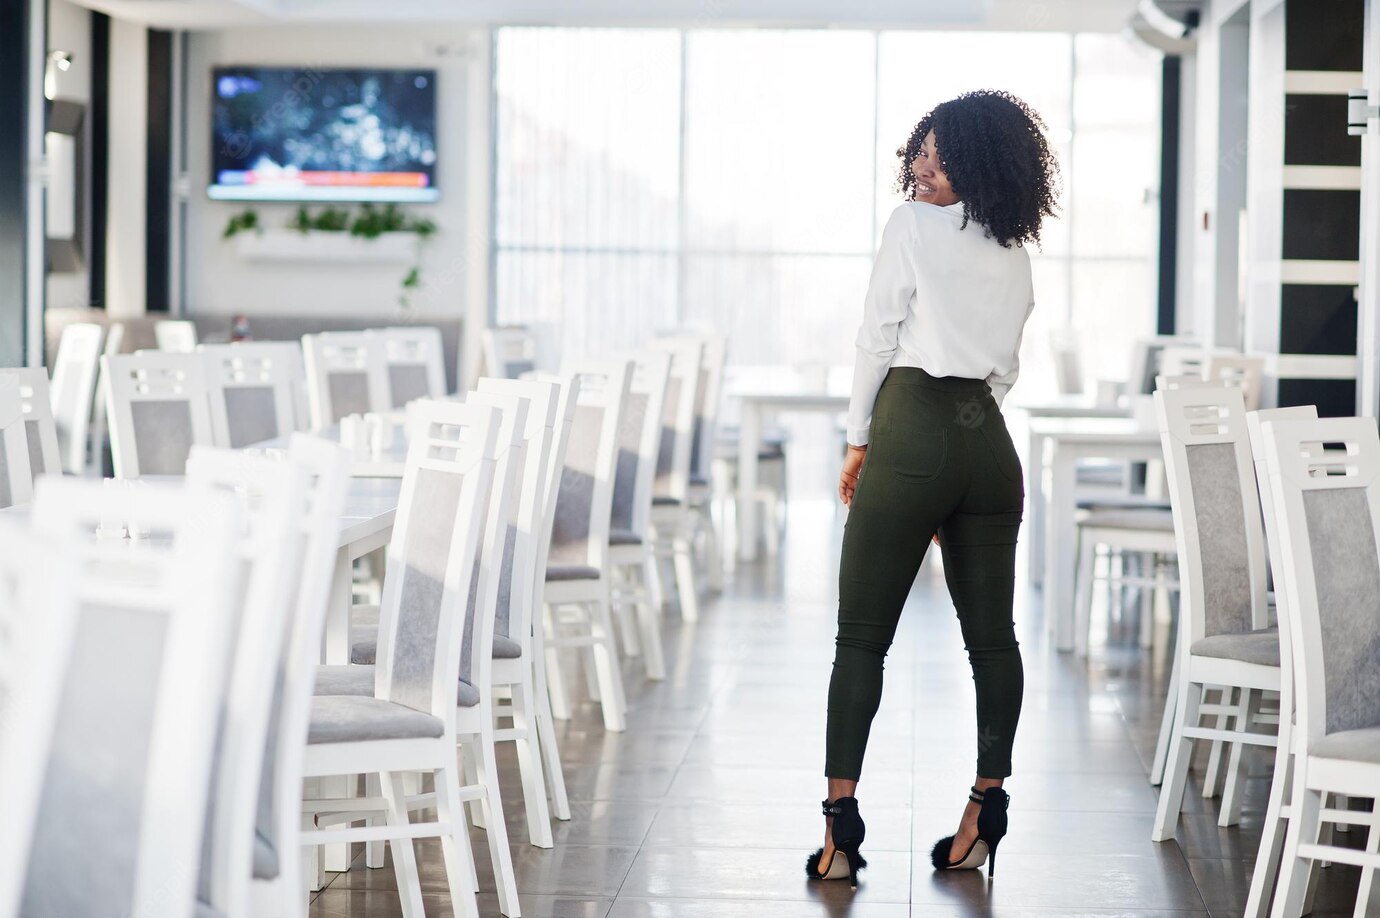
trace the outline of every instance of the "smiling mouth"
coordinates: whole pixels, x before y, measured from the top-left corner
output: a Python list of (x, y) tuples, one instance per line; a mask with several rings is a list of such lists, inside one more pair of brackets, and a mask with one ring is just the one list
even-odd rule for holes
[(917, 190), (922, 194), (933, 194), (936, 189), (932, 186), (922, 182), (917, 182)]

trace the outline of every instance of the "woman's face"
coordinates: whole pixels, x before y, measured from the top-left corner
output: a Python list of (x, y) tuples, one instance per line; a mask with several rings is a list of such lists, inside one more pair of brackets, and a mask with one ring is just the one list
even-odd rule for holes
[(951, 205), (959, 201), (952, 188), (937, 155), (934, 130), (931, 130), (924, 138), (918, 153), (911, 163), (911, 169), (916, 182), (914, 199), (942, 206)]

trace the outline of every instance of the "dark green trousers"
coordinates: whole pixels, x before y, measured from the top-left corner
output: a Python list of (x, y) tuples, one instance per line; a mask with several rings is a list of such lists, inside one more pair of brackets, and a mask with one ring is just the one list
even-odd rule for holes
[(870, 729), (881, 698), (884, 658), (893, 640), (901, 612), (933, 536), (938, 532), (947, 584), (956, 610), (976, 685), (979, 776), (997, 778), (1011, 775), (1011, 752), (1022, 700), (1023, 670), (1013, 622), (1015, 552), (1024, 496), (1021, 465), (999, 409), (984, 380), (932, 376), (917, 368), (891, 368), (877, 396), (868, 449), (846, 523), (841, 562), (836, 652), (828, 698), (826, 776), (858, 780)]

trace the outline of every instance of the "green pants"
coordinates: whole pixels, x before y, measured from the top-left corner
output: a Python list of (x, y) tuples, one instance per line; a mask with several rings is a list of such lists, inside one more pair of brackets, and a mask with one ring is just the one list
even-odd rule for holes
[(846, 523), (840, 569), (838, 631), (828, 702), (826, 776), (858, 780), (870, 729), (880, 701), (884, 658), (894, 637), (901, 612), (933, 535), (938, 533), (947, 584), (956, 609), (976, 685), (979, 776), (997, 778), (1011, 775), (1011, 752), (1022, 700), (1023, 671), (1013, 620), (1015, 552), (1024, 496), (1021, 465), (999, 409), (984, 380), (932, 376), (917, 368), (891, 368), (876, 399), (870, 441)]

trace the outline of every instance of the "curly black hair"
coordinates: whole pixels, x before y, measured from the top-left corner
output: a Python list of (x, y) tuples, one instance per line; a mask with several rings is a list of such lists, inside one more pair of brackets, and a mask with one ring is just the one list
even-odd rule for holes
[(1022, 100), (1005, 91), (981, 90), (962, 94), (935, 107), (917, 124), (904, 147), (896, 150), (901, 162), (896, 186), (908, 201), (915, 199), (916, 180), (911, 167), (927, 134), (933, 129), (937, 154), (954, 192), (964, 205), (964, 228), (970, 220), (982, 225), (987, 236), (1007, 247), (1039, 242), (1042, 217), (1055, 215), (1059, 169), (1045, 136), (1046, 125), (1040, 116)]

